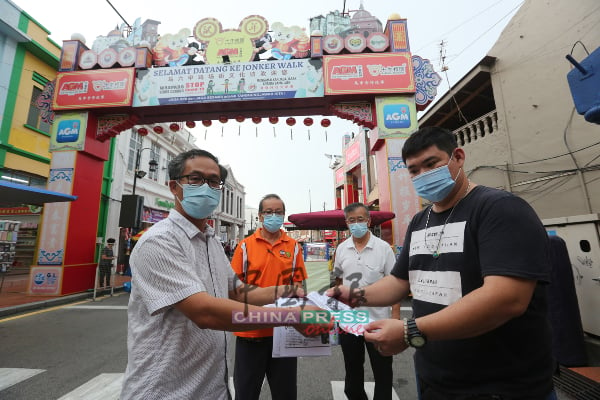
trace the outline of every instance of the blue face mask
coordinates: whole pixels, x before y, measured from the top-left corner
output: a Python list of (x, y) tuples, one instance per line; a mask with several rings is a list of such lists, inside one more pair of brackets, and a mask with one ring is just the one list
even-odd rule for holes
[(195, 219), (201, 219), (209, 217), (218, 205), (221, 197), (221, 190), (211, 188), (207, 183), (201, 185), (194, 185), (186, 184), (180, 185), (183, 189), (183, 200), (179, 200), (186, 214)]
[[(452, 178), (447, 164), (418, 175), (412, 179), (413, 185), (418, 195), (419, 196), (433, 202), (438, 202), (446, 198), (455, 186), (456, 182)], [(452, 159), (451, 158), (448, 165)]]
[(272, 233), (276, 233), (280, 228), (283, 224), (284, 220), (284, 217), (280, 215), (275, 214), (271, 214), (266, 216), (265, 215), (263, 222), (263, 227), (268, 231)]
[(363, 222), (361, 223), (357, 223), (349, 224), (349, 229), (352, 235), (353, 236), (357, 238), (362, 238), (368, 231), (368, 227), (367, 222)]

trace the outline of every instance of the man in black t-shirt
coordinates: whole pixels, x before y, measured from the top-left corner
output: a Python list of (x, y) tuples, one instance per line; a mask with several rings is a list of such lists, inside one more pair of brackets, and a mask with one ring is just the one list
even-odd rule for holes
[(464, 170), (465, 152), (457, 144), (452, 132), (438, 127), (426, 127), (416, 132), (404, 143), (402, 155), (417, 194), (433, 203), (414, 216), (408, 228), (403, 247), (391, 275), (369, 286), (353, 289), (341, 286), (327, 292), (352, 305), (382, 306), (397, 303), (411, 292), (413, 296), (413, 318), (401, 320), (381, 320), (368, 325), (365, 337), (384, 355), (398, 354), (410, 346), (415, 347), (415, 364), (420, 400), (509, 399), (556, 400), (552, 379), (555, 364), (552, 355), (545, 286), (550, 276), (547, 235), (537, 215), (525, 201), (507, 192), (477, 185), (469, 180)]

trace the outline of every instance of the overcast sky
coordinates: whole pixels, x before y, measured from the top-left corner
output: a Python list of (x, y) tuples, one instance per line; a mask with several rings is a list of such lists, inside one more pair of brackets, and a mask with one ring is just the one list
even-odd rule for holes
[[(256, 125), (251, 122), (240, 124), (234, 120), (222, 125), (216, 120), (208, 131), (200, 123), (194, 131), (198, 146), (214, 153), (222, 163), (230, 165), (237, 180), (245, 186), (247, 205), (257, 207), (261, 197), (268, 193), (278, 193), (286, 203), (288, 214), (334, 208), (333, 177), (325, 153), (342, 155), (342, 135), (360, 131), (360, 127), (346, 121), (331, 116), (332, 125), (326, 130), (319, 125), (322, 116), (312, 116), (316, 123), (309, 129), (302, 124), (303, 117), (296, 117), (298, 123), (290, 130), (282, 117), (276, 126), (266, 122)], [(440, 73), (443, 79), (437, 96), (447, 90), (448, 82), (455, 83), (484, 57), (521, 3), (521, 0), (449, 0), (415, 1), (363, 0), (364, 8), (384, 23), (389, 15), (396, 13), (408, 19), (408, 34), (412, 53), (431, 60), (438, 72), (440, 71), (440, 42), (445, 41), (445, 61), (448, 68), (448, 75)], [(192, 29), (197, 21), (212, 16), (220, 21), (224, 29), (237, 29), (240, 21), (246, 16), (255, 14), (262, 15), (269, 23), (280, 22), (287, 26), (298, 25), (309, 30), (309, 18), (344, 8), (354, 10), (359, 8), (361, 0), (304, 0), (296, 2), (265, 0), (254, 2), (242, 0), (194, 1), (184, 0), (135, 2), (130, 0), (111, 0), (110, 2), (130, 25), (138, 17), (160, 21), (159, 33), (176, 33), (182, 28)], [(75, 32), (83, 34), (90, 48), (96, 36), (103, 36), (123, 21), (106, 0), (12, 0), (52, 33), (50, 37), (60, 44)]]

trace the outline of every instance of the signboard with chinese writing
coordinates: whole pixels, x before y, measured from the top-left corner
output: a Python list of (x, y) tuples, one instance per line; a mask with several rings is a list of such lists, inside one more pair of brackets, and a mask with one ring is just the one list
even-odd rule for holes
[(36, 295), (60, 295), (60, 286), (62, 270), (62, 267), (58, 266), (54, 267), (50, 266), (31, 266), (29, 280), (29, 293)]
[(87, 112), (81, 113), (63, 113), (57, 114), (51, 128), (51, 135), (49, 149), (51, 152), (58, 151), (70, 151), (75, 150), (79, 151), (84, 150), (87, 121)]
[(321, 60), (299, 59), (298, 60), (253, 62), (245, 63), (188, 66), (164, 68), (155, 68), (138, 72), (133, 102), (134, 107), (174, 104), (181, 104), (232, 101), (319, 97), (323, 97), (324, 91)]
[(360, 141), (356, 141), (345, 149), (345, 168), (347, 171), (351, 169), (355, 166), (360, 162)]
[(387, 33), (389, 34), (390, 43), (391, 47), (390, 51), (395, 52), (406, 52), (410, 51), (409, 40), (407, 30), (407, 19), (400, 19), (402, 20), (389, 21), (388, 29)]
[(406, 53), (357, 55), (346, 55), (324, 56), (325, 94), (331, 95), (342, 94), (381, 93), (414, 93), (415, 87), (411, 58), (410, 53)]
[(408, 137), (408, 135), (418, 129), (417, 113), (414, 95), (407, 95), (403, 96), (397, 96), (375, 97), (378, 132), (379, 138), (394, 137)]
[(132, 95), (134, 83), (135, 72), (135, 68), (122, 68), (118, 69), (94, 70), (86, 71), (64, 72), (58, 74), (55, 87), (55, 92), (52, 105), (53, 110), (63, 110), (93, 108), (121, 106), (127, 106), (131, 105)]
[(342, 166), (335, 171), (335, 181), (336, 187), (344, 184), (345, 172), (344, 168)]
[(13, 207), (0, 207), (0, 215), (37, 215), (41, 214), (42, 206), (26, 205), (25, 206)]

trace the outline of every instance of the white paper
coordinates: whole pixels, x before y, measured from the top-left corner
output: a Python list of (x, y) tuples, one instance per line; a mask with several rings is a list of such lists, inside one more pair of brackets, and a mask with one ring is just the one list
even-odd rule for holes
[[(336, 311), (352, 311), (353, 308), (336, 299), (323, 294), (321, 294), (315, 291), (308, 294), (307, 298), (321, 308), (329, 311), (335, 314)], [(348, 322), (340, 321), (337, 317), (336, 319), (340, 328), (344, 331), (355, 335), (356, 336), (362, 336), (364, 333), (364, 327), (373, 321), (369, 318), (368, 322)]]
[(308, 294), (307, 298), (317, 306), (323, 309), (330, 311), (348, 310), (352, 310), (352, 308), (344, 303), (332, 297), (313, 291)]
[[(331, 348), (329, 342), (329, 333), (313, 337), (306, 337), (301, 334), (291, 326), (274, 327), (272, 357), (276, 358), (283, 357), (329, 356), (331, 355)], [(305, 303), (303, 299), (292, 299), (285, 298), (277, 300), (277, 306), (286, 307), (298, 307), (304, 304), (311, 304), (310, 300)]]

